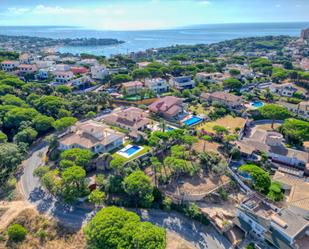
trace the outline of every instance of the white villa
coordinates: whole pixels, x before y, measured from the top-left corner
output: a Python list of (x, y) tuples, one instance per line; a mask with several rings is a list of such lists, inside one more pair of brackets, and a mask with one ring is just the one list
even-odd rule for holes
[(125, 135), (124, 134), (111, 129), (107, 126), (101, 123), (91, 120), (85, 122), (79, 123), (71, 128), (69, 133), (62, 137), (59, 141), (60, 144), (59, 149), (62, 150), (66, 150), (74, 148), (79, 148), (86, 149), (90, 150), (95, 153), (102, 153), (109, 152), (123, 145)]

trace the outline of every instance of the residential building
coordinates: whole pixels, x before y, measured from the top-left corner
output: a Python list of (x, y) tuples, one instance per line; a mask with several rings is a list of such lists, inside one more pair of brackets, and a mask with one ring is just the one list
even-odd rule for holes
[(55, 66), (55, 62), (53, 61), (38, 60), (33, 62), (35, 63), (33, 64), (36, 64), (37, 68), (40, 69), (47, 69), (51, 67)]
[(199, 81), (207, 81), (213, 83), (220, 81), (224, 78), (224, 75), (223, 74), (218, 72), (214, 73), (209, 73), (201, 72), (196, 74), (196, 79)]
[(91, 77), (94, 79), (98, 80), (102, 80), (106, 78), (109, 74), (109, 72), (105, 66), (100, 65), (96, 65), (91, 67)]
[(172, 120), (178, 120), (185, 116), (184, 105), (182, 99), (172, 96), (167, 96), (157, 100), (149, 106), (149, 110), (153, 113), (162, 116), (167, 119)]
[(1, 64), (1, 68), (3, 71), (7, 71), (8, 72), (13, 71), (19, 66), (19, 62), (17, 61), (10, 61), (6, 60), (8, 61), (2, 61)]
[(286, 207), (281, 209), (269, 203), (262, 197), (256, 194), (252, 194), (245, 199), (237, 209), (237, 217), (234, 222), (240, 228), (247, 233), (252, 232), (258, 237), (265, 240), (274, 246), (279, 249), (285, 249), (308, 248), (309, 244), (309, 230), (308, 211), (306, 210), (291, 206)]
[(139, 81), (129, 81), (131, 82), (122, 83), (122, 92), (126, 94), (127, 95), (133, 95), (137, 94), (141, 92), (143, 88), (143, 83)]
[(294, 87), (292, 83), (286, 83), (284, 84), (271, 84), (270, 88), (269, 88), (272, 93), (282, 96), (288, 97), (292, 97), (293, 95), (297, 90), (298, 89)]
[(175, 88), (180, 90), (187, 89), (191, 89), (195, 87), (195, 83), (193, 79), (192, 81), (192, 76), (181, 76), (179, 77), (172, 77), (169, 82), (171, 86)]
[(242, 107), (243, 105), (243, 101), (242, 97), (234, 95), (235, 94), (228, 93), (221, 91), (218, 92), (208, 93), (203, 92), (200, 97), (204, 100), (207, 101), (211, 102), (215, 101), (232, 109), (238, 109)]
[(70, 71), (54, 71), (53, 73), (55, 81), (58, 83), (62, 83), (63, 84), (67, 83), (73, 79), (74, 78), (74, 74)]
[(309, 58), (303, 58), (300, 63), (300, 67), (306, 71), (309, 71)]
[(140, 130), (140, 131), (144, 130), (151, 121), (148, 117), (150, 115), (143, 110), (135, 107), (130, 107), (128, 108), (114, 111), (113, 113), (103, 116), (102, 121), (110, 125), (114, 125), (125, 129), (131, 131), (136, 130)]
[(83, 67), (79, 67), (73, 66), (75, 67), (71, 67), (70, 69), (73, 73), (74, 74), (84, 74), (88, 73), (89, 70), (87, 68)]
[(38, 69), (36, 65), (34, 64), (20, 64), (18, 67), (19, 72), (21, 73), (28, 74), (35, 73)]
[(166, 92), (169, 90), (169, 86), (166, 80), (161, 78), (154, 78), (152, 79), (146, 79), (145, 82), (145, 86), (153, 91), (158, 94)]
[(84, 76), (72, 79), (69, 83), (70, 85), (75, 86), (80, 86), (84, 84), (87, 84), (92, 82), (91, 78), (88, 76), (86, 75)]
[(48, 61), (54, 61), (55, 62), (60, 61), (60, 56), (56, 55), (49, 55), (45, 57), (44, 56), (43, 60)]
[(57, 64), (55, 67), (55, 71), (65, 72), (70, 71), (70, 67), (71, 68), (69, 65), (65, 64)]
[(249, 137), (245, 137), (241, 140), (236, 142), (236, 144), (240, 150), (243, 155), (247, 157), (254, 157), (254, 155), (262, 152), (266, 154), (271, 161), (276, 165), (282, 165), (286, 166), (303, 171), (305, 170), (306, 165), (309, 161), (309, 153), (307, 152), (285, 147), (282, 134), (272, 131), (267, 131), (260, 129), (255, 129), (253, 133)]
[(50, 73), (48, 69), (42, 69), (44, 68), (40, 69), (39, 70), (39, 71), (37, 75), (38, 78), (42, 80), (48, 79), (50, 75)]
[(84, 59), (78, 62), (79, 65), (90, 66), (94, 66), (98, 64), (98, 63), (97, 59)]
[(20, 64), (30, 64), (33, 59), (32, 55), (27, 53), (23, 53), (19, 56), (19, 60)]
[(285, 107), (291, 112), (295, 114), (304, 118), (309, 118), (309, 101), (303, 101), (298, 104), (294, 104), (285, 102), (278, 102), (278, 104)]
[(60, 150), (66, 150), (74, 148), (80, 148), (89, 150), (95, 153), (102, 153), (109, 152), (123, 145), (125, 135), (124, 134), (111, 129), (105, 125), (92, 120), (80, 123), (79, 123), (71, 128), (69, 133), (62, 137), (59, 141), (60, 146), (59, 147)]

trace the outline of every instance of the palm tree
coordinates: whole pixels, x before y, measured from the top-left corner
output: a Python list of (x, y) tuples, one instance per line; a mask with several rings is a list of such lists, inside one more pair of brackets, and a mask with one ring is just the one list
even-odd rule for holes
[(160, 120), (160, 125), (163, 133), (164, 131), (165, 133), (166, 125), (166, 121), (163, 119)]

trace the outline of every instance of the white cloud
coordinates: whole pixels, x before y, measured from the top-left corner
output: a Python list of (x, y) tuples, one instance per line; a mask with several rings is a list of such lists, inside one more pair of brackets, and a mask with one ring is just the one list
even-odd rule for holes
[(85, 9), (75, 8), (65, 8), (57, 6), (53, 6), (37, 5), (31, 11), (32, 13), (37, 14), (50, 14), (54, 15), (67, 14), (82, 14), (86, 13), (86, 11)]
[(28, 8), (9, 8), (7, 9), (10, 14), (13, 14), (18, 15), (23, 14), (31, 10)]
[(201, 5), (209, 5), (212, 3), (210, 1), (202, 0), (197, 2)]

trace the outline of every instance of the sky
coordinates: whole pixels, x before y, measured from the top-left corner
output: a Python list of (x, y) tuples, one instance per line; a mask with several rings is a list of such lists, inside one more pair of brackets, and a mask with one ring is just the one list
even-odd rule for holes
[(269, 22), (309, 22), (309, 0), (0, 0), (0, 25), (5, 26), (26, 26), (30, 25), (75, 26), (104, 30), (135, 30), (158, 29), (165, 29), (195, 25), (222, 23), (246, 23)]

